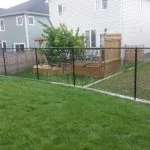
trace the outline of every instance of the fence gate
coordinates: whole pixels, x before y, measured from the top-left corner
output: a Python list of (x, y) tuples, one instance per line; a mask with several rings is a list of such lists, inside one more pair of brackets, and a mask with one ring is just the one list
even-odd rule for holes
[(121, 60), (121, 48), (120, 50), (121, 44), (121, 34), (115, 34), (117, 33), (111, 34), (107, 34), (109, 33), (105, 34), (104, 41), (104, 45), (105, 49), (104, 54), (105, 72), (105, 76), (108, 76), (116, 72), (120, 68)]

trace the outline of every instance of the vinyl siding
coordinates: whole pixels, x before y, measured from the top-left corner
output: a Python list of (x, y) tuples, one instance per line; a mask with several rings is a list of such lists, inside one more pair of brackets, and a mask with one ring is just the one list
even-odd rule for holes
[[(17, 26), (16, 23), (16, 16), (9, 16), (5, 17), (0, 17), (4, 19), (5, 27), (5, 31), (0, 32), (0, 41), (6, 41), (7, 45), (8, 48), (12, 48), (13, 47), (13, 43), (25, 43), (25, 47), (26, 45), (26, 40), (25, 31), (24, 16), (23, 18), (23, 26)], [(23, 15), (24, 14), (20, 15), (18, 16), (23, 16)]]
[[(48, 17), (42, 16), (40, 16), (34, 15), (34, 17), (35, 24), (34, 25), (30, 25), (28, 24), (28, 28), (29, 42), (29, 47), (32, 48), (39, 47), (39, 43), (34, 41), (35, 38), (40, 38), (42, 37), (43, 27), (38, 21), (38, 20), (46, 24), (50, 23), (48, 21)], [(27, 23), (28, 23), (28, 15), (27, 17)], [(33, 16), (33, 15), (28, 14), (30, 15), (29, 16)], [(46, 42), (44, 42), (42, 46), (44, 46), (44, 43)]]
[[(108, 9), (104, 10), (96, 10), (96, 0), (50, 0), (50, 18), (53, 24), (57, 26), (61, 23), (65, 23), (68, 27), (72, 29), (77, 29), (75, 28), (80, 27), (80, 29), (81, 33), (85, 33), (86, 30), (96, 30), (97, 38), (97, 45), (99, 48), (100, 44), (100, 39), (99, 35), (104, 33), (104, 29), (107, 28), (107, 32), (110, 33), (121, 33), (122, 35), (122, 46), (129, 45), (137, 46), (139, 45), (143, 45), (146, 47), (150, 47), (150, 0), (142, 0), (142, 12), (141, 9), (141, 0), (108, 0)], [(64, 14), (61, 18), (58, 14), (58, 5), (62, 2), (63, 2), (65, 7)]]
[(121, 4), (120, 0), (112, 0), (114, 1), (108, 0), (108, 9), (104, 9), (96, 10), (96, 0), (63, 0), (64, 8), (64, 14), (61, 18), (58, 14), (58, 4), (59, 4), (63, 1), (61, 0), (51, 0), (50, 3), (50, 18), (54, 26), (55, 25), (60, 25), (58, 24), (62, 23), (66, 24), (70, 29), (77, 29), (77, 27), (79, 27), (81, 33), (85, 33), (86, 30), (96, 30), (97, 46), (98, 48), (100, 45), (100, 34), (104, 34), (105, 27), (106, 29), (107, 27), (107, 32), (112, 33), (120, 33), (121, 31), (121, 27), (120, 29), (121, 23), (121, 18), (120, 20), (121, 14), (120, 16), (121, 8)]
[(150, 6), (150, 0), (142, 0), (142, 11), (141, 9), (140, 2), (141, 0), (123, 0), (123, 22), (122, 26), (123, 26), (122, 30), (123, 34), (123, 45), (127, 44), (128, 45), (143, 45), (146, 47), (150, 47), (150, 10), (149, 12)]

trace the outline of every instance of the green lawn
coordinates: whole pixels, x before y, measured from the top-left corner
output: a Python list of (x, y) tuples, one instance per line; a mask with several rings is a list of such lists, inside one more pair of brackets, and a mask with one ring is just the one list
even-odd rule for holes
[(41, 82), (34, 81), (18, 78), (0, 77), (0, 150), (150, 150), (150, 105), (142, 104), (134, 102), (123, 100), (122, 99), (84, 90), (64, 87)]
[[(123, 94), (129, 96), (133, 96), (134, 94), (134, 67), (133, 69), (124, 71), (120, 74), (113, 77), (105, 80), (99, 83), (92, 86), (92, 88), (94, 88), (104, 90), (111, 92), (117, 93), (119, 94)], [(137, 77), (137, 97), (140, 98), (150, 100), (150, 63), (144, 63), (146, 64), (141, 64), (138, 66)]]

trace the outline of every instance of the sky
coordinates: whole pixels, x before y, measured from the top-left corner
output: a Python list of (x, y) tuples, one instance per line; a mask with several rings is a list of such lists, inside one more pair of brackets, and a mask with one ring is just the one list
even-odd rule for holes
[(8, 8), (16, 5), (27, 1), (29, 0), (0, 0), (0, 8)]

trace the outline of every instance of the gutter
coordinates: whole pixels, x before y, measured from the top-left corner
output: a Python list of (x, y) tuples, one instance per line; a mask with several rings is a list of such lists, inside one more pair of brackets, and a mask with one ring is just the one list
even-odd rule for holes
[(32, 12), (28, 12), (24, 11), (26, 12), (22, 12), (12, 13), (8, 14), (0, 15), (0, 17), (4, 17), (17, 15), (24, 14), (28, 14), (35, 15), (44, 16), (48, 17), (50, 15), (48, 14), (40, 13)]

